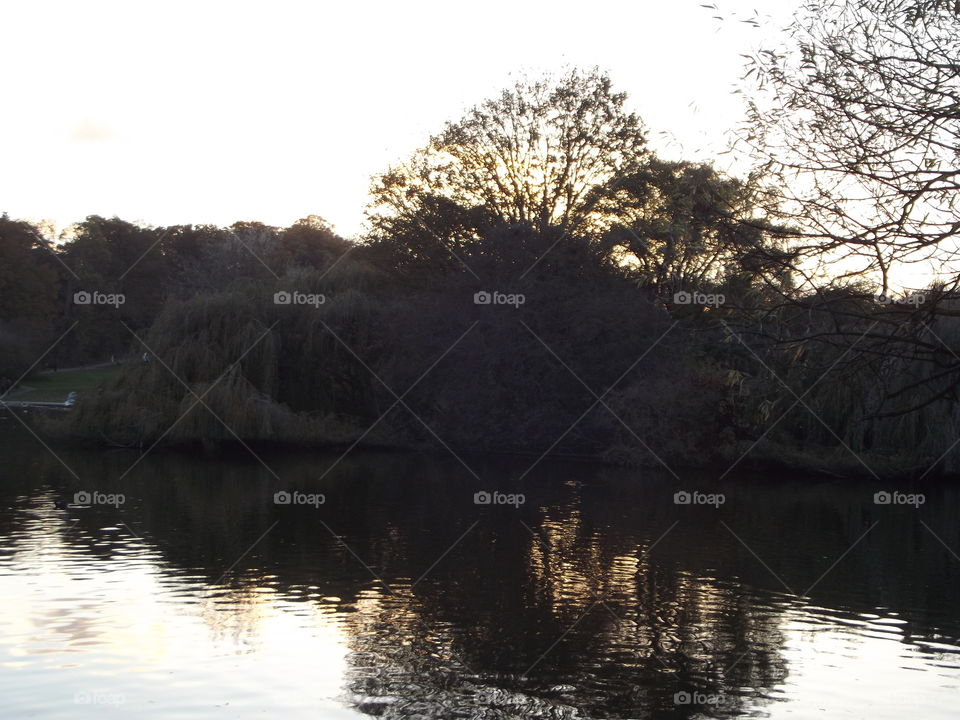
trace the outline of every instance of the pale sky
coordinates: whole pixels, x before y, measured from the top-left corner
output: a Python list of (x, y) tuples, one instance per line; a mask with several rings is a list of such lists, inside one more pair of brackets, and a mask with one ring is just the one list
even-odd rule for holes
[[(0, 211), (17, 218), (50, 219), (63, 226), (95, 213), (153, 225), (257, 220), (283, 226), (312, 213), (323, 216), (347, 237), (361, 230), (370, 176), (405, 157), (463, 111), (511, 84), (511, 73), (561, 70), (566, 66), (601, 67), (649, 126), (652, 144), (666, 156), (703, 159), (725, 147), (724, 133), (743, 117), (739, 97), (730, 93), (742, 72), (742, 54), (786, 24), (798, 0), (718, 0), (719, 13), (700, 6), (712, 0), (532, 2), (491, 0), (481, 3), (423, 2), (152, 2), (154, 1), (7, 2), (0, 5), (3, 110), (0, 114)], [(742, 21), (754, 17), (754, 7), (765, 27), (758, 29)], [(675, 140), (668, 150), (661, 132), (671, 132)]]

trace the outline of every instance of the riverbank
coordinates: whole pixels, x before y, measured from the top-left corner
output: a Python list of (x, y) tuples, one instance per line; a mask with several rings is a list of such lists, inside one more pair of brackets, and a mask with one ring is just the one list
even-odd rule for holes
[(336, 435), (319, 435), (296, 442), (280, 439), (250, 439), (234, 436), (208, 441), (189, 439), (168, 440), (169, 433), (158, 442), (119, 442), (91, 429), (82, 435), (63, 433), (65, 419), (62, 414), (32, 413), (23, 415), (31, 426), (50, 442), (67, 447), (101, 448), (105, 450), (123, 448), (157, 453), (192, 454), (203, 456), (242, 453), (305, 453), (324, 451), (346, 454), (351, 451), (362, 452), (409, 453), (462, 458), (468, 465), (473, 457), (485, 456), (526, 459), (533, 463), (542, 459), (575, 463), (590, 463), (612, 467), (662, 470), (679, 477), (689, 472), (715, 472), (719, 481), (734, 469), (767, 475), (773, 479), (786, 476), (806, 475), (841, 481), (918, 482), (945, 480), (952, 482), (960, 480), (960, 474), (945, 470), (936, 458), (915, 458), (867, 453), (856, 454), (844, 448), (825, 448), (800, 450), (764, 443), (755, 446), (745, 443), (709, 461), (667, 465), (655, 461), (627, 462), (598, 454), (552, 452), (544, 457), (544, 450), (481, 449), (446, 443), (406, 442), (371, 433), (367, 435), (360, 428), (346, 429), (342, 426)]
[(3, 400), (31, 403), (44, 402), (64, 403), (71, 392), (79, 394), (93, 390), (119, 375), (122, 367), (112, 363), (100, 363), (94, 365), (58, 370), (50, 370), (39, 372), (22, 380), (3, 395)]
[[(244, 412), (246, 422), (216, 423), (220, 432), (210, 437), (199, 431), (203, 428), (189, 417), (191, 413), (209, 413), (208, 409), (191, 397), (183, 410), (171, 414), (165, 425), (146, 407), (139, 408), (127, 421), (128, 432), (116, 435), (97, 418), (112, 407), (123, 410), (122, 395), (111, 389), (121, 377), (123, 366), (101, 364), (38, 374), (20, 383), (19, 388), (4, 398), (12, 403), (63, 403), (71, 392), (78, 393), (78, 413), (48, 415), (40, 412), (25, 415), (35, 430), (51, 441), (91, 447), (148, 449), (154, 447), (211, 452), (230, 446), (271, 449), (344, 451), (353, 447), (372, 450), (454, 453), (464, 456), (478, 453), (538, 459), (548, 447), (522, 447), (519, 442), (511, 447), (458, 442), (453, 438), (424, 433), (416, 436), (390, 418), (364, 424), (354, 417), (297, 413), (264, 397), (250, 399), (260, 416), (250, 421), (250, 412)], [(549, 455), (622, 467), (653, 467), (682, 470), (701, 470), (739, 466), (773, 472), (806, 473), (835, 478), (872, 478), (889, 481), (958, 476), (942, 466), (936, 456), (924, 457), (903, 454), (855, 452), (844, 445), (794, 448), (762, 438), (743, 439), (713, 448), (713, 452), (666, 459), (643, 448), (589, 453), (554, 450)], [(112, 406), (105, 398), (111, 396), (119, 402)]]

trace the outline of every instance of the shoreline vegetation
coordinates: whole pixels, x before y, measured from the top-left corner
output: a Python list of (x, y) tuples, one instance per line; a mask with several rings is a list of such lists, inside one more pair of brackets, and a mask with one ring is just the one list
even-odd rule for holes
[[(340, 437), (326, 435), (321, 431), (305, 440), (294, 441), (279, 435), (272, 438), (222, 438), (215, 443), (201, 437), (181, 437), (175, 442), (162, 437), (139, 438), (131, 442), (111, 440), (98, 431), (78, 432), (83, 422), (58, 416), (24, 413), (21, 417), (36, 431), (41, 431), (48, 440), (69, 446), (154, 451), (151, 445), (156, 441), (159, 450), (186, 451), (198, 450), (208, 455), (231, 449), (241, 451), (247, 446), (255, 450), (292, 451), (327, 450), (343, 453), (355, 447), (366, 452), (422, 452), (451, 456), (451, 452), (468, 457), (475, 454), (536, 459), (544, 455), (542, 450), (509, 450), (449, 445), (446, 449), (435, 443), (406, 444), (384, 438), (379, 441), (367, 440), (362, 428), (345, 423)], [(838, 479), (877, 478), (887, 481), (922, 479), (925, 474), (931, 479), (960, 477), (958, 473), (929, 473), (936, 458), (917, 459), (906, 454), (900, 457), (879, 456), (872, 453), (857, 455), (838, 447), (816, 448), (804, 451), (771, 443), (758, 442), (753, 448), (744, 443), (739, 447), (732, 447), (710, 467), (706, 464), (688, 463), (676, 466), (678, 470), (701, 470), (731, 467), (733, 461), (743, 457), (735, 466), (747, 471), (805, 473)], [(62, 402), (73, 388), (82, 388), (94, 398), (88, 402), (96, 403), (109, 393), (109, 386), (118, 380), (122, 367), (111, 365), (107, 374), (83, 368), (61, 371), (62, 381), (56, 383), (57, 390), (45, 387), (35, 391), (32, 387), (22, 394), (11, 392), (6, 399)], [(590, 453), (552, 452), (549, 457), (577, 462), (598, 462), (618, 466), (631, 464)], [(654, 463), (639, 463), (640, 467), (670, 470)], [(94, 376), (79, 381), (83, 374)]]
[[(584, 337), (559, 322), (549, 342), (534, 334), (531, 318), (551, 314), (552, 303), (536, 310), (529, 298), (523, 308), (493, 308), (473, 304), (472, 288), (434, 288), (402, 309), (399, 300), (364, 298), (352, 288), (338, 301), (339, 274), (322, 269), (325, 302), (318, 306), (284, 306), (273, 303), (273, 283), (247, 285), (238, 295), (196, 296), (165, 311), (140, 342), (131, 334), (130, 344), (152, 350), (92, 369), (49, 370), (22, 380), (4, 399), (63, 401), (70, 391), (80, 391), (79, 402), (69, 415), (31, 417), (31, 425), (49, 439), (107, 447), (148, 448), (154, 445), (212, 448), (220, 444), (287, 447), (433, 450), (538, 456), (586, 410), (593, 406), (574, 442), (558, 443), (551, 454), (623, 465), (675, 468), (727, 467), (736, 460), (746, 466), (807, 471), (829, 476), (878, 476), (883, 479), (914, 478), (924, 474), (957, 476), (956, 471), (937, 462), (937, 445), (924, 456), (903, 442), (898, 453), (848, 448), (822, 424), (821, 445), (790, 443), (788, 434), (765, 436), (766, 429), (796, 398), (787, 392), (766, 406), (768, 396), (746, 387), (749, 382), (769, 392), (776, 372), (746, 374), (712, 360), (701, 343), (717, 348), (733, 345), (708, 318), (708, 309), (671, 308), (688, 315), (652, 353), (661, 367), (633, 370), (637, 377), (604, 403), (618, 406), (608, 412), (551, 351), (556, 343), (591, 376), (605, 360), (604, 380), (616, 380), (618, 373), (604, 347), (619, 349), (624, 370), (631, 364), (625, 345), (633, 345), (638, 357), (671, 323), (671, 311), (651, 306), (640, 292), (635, 327), (644, 331), (640, 343), (625, 342), (619, 301), (608, 302), (609, 313), (585, 317), (576, 326), (599, 323)], [(428, 398), (409, 410), (394, 402), (433, 360), (444, 355), (441, 328), (451, 340), (475, 323), (476, 341), (488, 354), (479, 358), (476, 346), (452, 352), (460, 364), (438, 374), (438, 390), (464, 385), (464, 405), (439, 413)], [(541, 433), (524, 432), (527, 445), (511, 442), (508, 419), (492, 430), (484, 421), (502, 411), (508, 383), (548, 400), (542, 409), (530, 404), (516, 419)], [(245, 303), (247, 316), (237, 313), (201, 346), (191, 347), (184, 339), (227, 319), (222, 306)], [(372, 367), (343, 338), (348, 337), (392, 342), (392, 351), (368, 354)], [(536, 355), (541, 370), (513, 378), (509, 358)], [(363, 307), (369, 328), (351, 328), (352, 306)], [(301, 345), (282, 359), (282, 342), (310, 340), (309, 352)], [(291, 360), (313, 357), (321, 364), (285, 371)], [(603, 329), (620, 342), (606, 346), (595, 342)], [(544, 426), (562, 407), (570, 410), (546, 433)], [(370, 308), (378, 305), (391, 310), (375, 324)], [(338, 271), (353, 279), (357, 272), (345, 258)], [(743, 416), (751, 408), (759, 421), (751, 432)], [(415, 349), (421, 365), (405, 367), (402, 357), (413, 358)], [(800, 406), (792, 409), (807, 416), (807, 426), (820, 423)], [(536, 378), (552, 378), (553, 397)], [(912, 438), (922, 438), (921, 424), (914, 418)], [(819, 408), (838, 387), (817, 396)], [(306, 374), (318, 385), (297, 387)], [(350, 414), (350, 407), (364, 407), (366, 415)], [(681, 373), (686, 373), (686, 387), (677, 387)], [(419, 337), (417, 349), (405, 344)], [(519, 320), (510, 313), (528, 311)], [(230, 364), (229, 355), (244, 359)], [(482, 317), (491, 308), (499, 314)]]
[[(762, 178), (733, 179), (706, 163), (661, 160), (647, 147), (647, 130), (604, 74), (573, 71), (561, 77), (521, 82), (448, 125), (411, 158), (372, 179), (368, 234), (350, 242), (315, 215), (282, 229), (257, 222), (149, 227), (92, 215), (55, 240), (29, 222), (0, 217), (0, 392), (5, 393), (33, 365), (49, 369), (112, 361), (68, 413), (38, 414), (30, 421), (45, 437), (111, 447), (258, 445), (401, 448), (577, 456), (636, 467), (725, 468), (758, 463), (839, 476), (942, 477), (960, 472), (960, 404), (956, 395), (960, 305), (955, 288), (942, 284), (896, 293), (869, 269), (827, 277), (811, 275), (812, 244), (797, 215), (777, 213)], [(834, 239), (816, 257), (821, 265), (835, 262), (840, 246)], [(56, 372), (18, 385), (55, 383)]]
[[(656, 463), (633, 463), (593, 454), (570, 452), (552, 452), (546, 456), (552, 459), (605, 464), (615, 467), (637, 467), (669, 472), (674, 468), (679, 472), (714, 470), (726, 472), (731, 466), (745, 472), (795, 475), (800, 474), (838, 480), (875, 479), (888, 482), (958, 481), (960, 473), (937, 469), (936, 458), (919, 458), (905, 454), (899, 457), (882, 456), (871, 453), (852, 454), (836, 447), (813, 448), (803, 451), (781, 445), (761, 443), (752, 448), (746, 444), (734, 448), (710, 462), (688, 463), (666, 467)], [(214, 443), (200, 438), (180, 438), (176, 442), (163, 439), (155, 446), (137, 441), (129, 444), (113, 441), (99, 433), (77, 432), (75, 423), (66, 423), (62, 417), (24, 413), (21, 417), (36, 431), (41, 432), (47, 441), (65, 446), (159, 452), (199, 452), (216, 455), (224, 451), (321, 451), (346, 452), (355, 448), (367, 452), (409, 452), (451, 457), (455, 454), (467, 458), (477, 455), (539, 459), (543, 453), (533, 450), (479, 449), (447, 443), (447, 448), (434, 444), (405, 444), (383, 440), (378, 442), (360, 438), (364, 431), (357, 428), (343, 429), (341, 438), (337, 439), (318, 434), (308, 440), (233, 438), (222, 439)]]

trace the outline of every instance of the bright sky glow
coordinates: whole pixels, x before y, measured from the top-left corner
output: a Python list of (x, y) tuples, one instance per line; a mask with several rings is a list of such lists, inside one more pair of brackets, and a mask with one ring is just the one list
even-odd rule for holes
[[(283, 226), (309, 214), (324, 215), (346, 236), (361, 231), (369, 177), (408, 155), (446, 122), (511, 83), (511, 72), (599, 66), (609, 73), (650, 127), (652, 143), (670, 157), (704, 158), (724, 148), (724, 133), (741, 118), (740, 100), (730, 90), (742, 71), (742, 54), (787, 22), (797, 0), (758, 4), (737, 0), (718, 0), (719, 13), (700, 6), (710, 0), (558, 2), (491, 1), (476, 5), (441, 2), (136, 2), (94, 0), (84, 3), (38, 1), (5, 4), (1, 10), (4, 112), (0, 114), (0, 211), (21, 219), (51, 219), (63, 226), (94, 213), (153, 224), (260, 221)], [(753, 17), (760, 10), (762, 30), (740, 21)]]

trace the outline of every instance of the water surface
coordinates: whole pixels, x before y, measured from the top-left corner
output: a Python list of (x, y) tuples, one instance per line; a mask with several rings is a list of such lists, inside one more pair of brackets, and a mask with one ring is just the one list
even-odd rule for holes
[[(925, 493), (922, 506), (874, 504), (878, 484), (744, 473), (717, 484), (719, 472), (681, 475), (616, 469), (583, 462), (545, 461), (526, 473), (535, 458), (443, 457), (388, 453), (283, 453), (197, 455), (47, 449), (8, 419), (0, 424), (0, 687), (7, 717), (64, 718), (683, 718), (706, 717), (957, 718), (960, 714), (960, 539), (956, 488), (901, 488)], [(676, 504), (675, 492), (723, 493), (723, 505)], [(474, 503), (480, 490), (513, 495), (520, 505)], [(278, 490), (316, 496), (314, 505), (276, 504)], [(115, 503), (74, 507), (77, 492), (99, 493)]]

